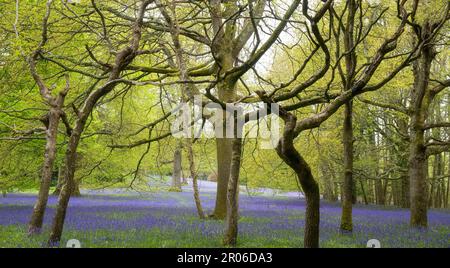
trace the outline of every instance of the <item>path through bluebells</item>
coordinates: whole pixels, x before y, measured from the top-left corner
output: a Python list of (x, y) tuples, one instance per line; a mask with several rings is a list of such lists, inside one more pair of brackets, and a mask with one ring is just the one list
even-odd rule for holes
[[(71, 199), (62, 243), (70, 239), (79, 239), (84, 247), (220, 247), (223, 222), (210, 220), (202, 221), (197, 218), (194, 201), (189, 187), (185, 187), (182, 193), (161, 192), (157, 193), (137, 193), (124, 190), (92, 191), (84, 193), (83, 197)], [(374, 238), (380, 240), (383, 247), (450, 247), (450, 210), (432, 210), (429, 214), (429, 231), (412, 230), (408, 228), (409, 214), (408, 210), (359, 205), (354, 208), (354, 221), (355, 229), (353, 235), (341, 235), (338, 230), (340, 217), (340, 204), (321, 202), (321, 247), (365, 247), (368, 240)], [(305, 204), (304, 200), (293, 194), (276, 195), (267, 194), (252, 196), (242, 190), (240, 201), (239, 247), (302, 247)], [(0, 198), (0, 247), (40, 247), (48, 235), (48, 228), (55, 211), (56, 197), (50, 197), (48, 213), (45, 218), (45, 229), (43, 235), (30, 239), (25, 236), (26, 225), (36, 199), (34, 195), (12, 194), (5, 198)], [(207, 211), (212, 211), (215, 198), (213, 190), (203, 187), (201, 194), (203, 205)]]

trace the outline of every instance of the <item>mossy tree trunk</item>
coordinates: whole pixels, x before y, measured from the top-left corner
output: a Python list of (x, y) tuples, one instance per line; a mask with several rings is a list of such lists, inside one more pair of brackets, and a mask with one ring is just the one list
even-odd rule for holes
[(352, 216), (353, 196), (353, 189), (354, 185), (353, 180), (353, 129), (352, 118), (353, 114), (352, 109), (353, 104), (350, 102), (345, 105), (344, 124), (343, 136), (344, 152), (344, 172), (343, 191), (342, 210), (341, 223), (340, 227), (341, 231), (346, 232), (352, 232), (353, 230)]
[[(412, 227), (420, 227), (425, 228), (428, 226), (427, 209), (428, 202), (427, 191), (427, 155), (425, 141), (425, 121), (427, 120), (430, 106), (434, 96), (430, 91), (429, 87), (431, 66), (436, 54), (433, 43), (425, 43), (419, 58), (413, 63), (414, 79), (414, 83), (411, 100), (412, 110), (410, 136), (409, 163), (410, 193), (411, 203), (411, 212), (410, 223)], [(426, 41), (431, 35), (433, 31), (431, 24), (427, 21), (422, 28), (422, 32), (419, 38)]]

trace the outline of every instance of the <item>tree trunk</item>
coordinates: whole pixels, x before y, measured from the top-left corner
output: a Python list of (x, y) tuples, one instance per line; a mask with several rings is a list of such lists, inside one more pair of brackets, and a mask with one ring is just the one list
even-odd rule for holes
[(60, 118), (60, 113), (59, 108), (51, 108), (48, 115), (48, 126), (46, 130), (46, 144), (44, 156), (44, 164), (42, 170), (42, 174), (38, 198), (34, 207), (30, 222), (29, 221), (28, 234), (31, 235), (40, 233), (42, 227), (49, 194), (53, 171), (54, 162), (56, 158), (56, 149), (58, 127)]
[(442, 201), (441, 188), (441, 184), (442, 183), (438, 182), (436, 188), (437, 186), (436, 193), (434, 207), (437, 208), (441, 208)]
[(402, 192), (401, 195), (401, 207), (404, 208), (409, 208), (410, 206), (410, 190), (409, 179), (408, 174), (404, 174), (402, 170), (402, 175), (400, 179), (401, 181)]
[(410, 222), (412, 227), (427, 227), (427, 204), (426, 165), (426, 153), (423, 136), (423, 130), (418, 129), (413, 132), (412, 137), (410, 152), (409, 168), (411, 201), (411, 217)]
[(430, 180), (430, 184), (428, 198), (427, 204), (428, 202), (428, 207), (432, 208), (434, 204), (434, 198), (436, 179), (436, 158), (438, 156), (434, 156), (434, 160), (435, 160), (433, 164), (432, 177)]
[[(433, 171), (433, 177), (431, 180), (431, 187), (429, 199), (429, 207), (441, 208), (441, 184), (440, 180), (442, 180), (441, 176), (443, 175), (444, 171), (443, 172), (442, 154), (440, 153), (435, 155), (434, 154)], [(442, 122), (441, 109), (440, 110), (441, 102), (438, 98), (435, 104), (434, 112), (432, 117), (435, 122)], [(441, 133), (441, 128), (432, 128), (432, 136), (438, 140), (442, 140)]]
[[(232, 156), (232, 143), (233, 139), (226, 137), (226, 130), (230, 128), (230, 120), (227, 120), (225, 111), (218, 111), (223, 113), (223, 128), (222, 137), (216, 137), (217, 169), (217, 187), (215, 208), (213, 214), (209, 217), (216, 219), (225, 219), (227, 212), (227, 196), (230, 173), (231, 160)], [(236, 98), (236, 91), (235, 84), (224, 82), (219, 84), (219, 99), (226, 103), (232, 103)]]
[[(344, 174), (343, 187), (342, 214), (340, 228), (341, 232), (352, 232), (353, 228), (352, 217), (352, 205), (356, 202), (355, 183), (353, 180), (353, 164), (354, 158), (353, 149), (353, 102), (350, 101), (345, 104), (343, 130), (343, 148)], [(343, 85), (345, 91), (351, 90), (354, 81), (357, 63), (357, 56), (354, 50), (354, 36), (355, 16), (358, 6), (355, 0), (350, 0), (348, 3), (348, 7), (347, 20), (345, 24), (344, 35), (344, 49), (350, 53), (345, 54), (345, 68), (346, 66), (345, 82), (343, 78)]]
[[(400, 190), (400, 206), (403, 208), (410, 208), (410, 189), (408, 171), (408, 149), (409, 151), (408, 145), (408, 141), (404, 140), (405, 139), (400, 139), (398, 143), (398, 148), (396, 151), (395, 160), (396, 158), (396, 164), (400, 170), (399, 184)], [(408, 131), (408, 121), (403, 118), (399, 118), (394, 121), (398, 127), (399, 132), (403, 134), (407, 135)], [(406, 103), (401, 105), (406, 106)]]
[(369, 182), (368, 182), (370, 186), (369, 188), (371, 193), (370, 198), (371, 196), (371, 202), (372, 204), (376, 204), (376, 197), (375, 184), (374, 180), (369, 180)]
[(70, 137), (65, 156), (64, 183), (61, 190), (59, 197), (55, 215), (53, 221), (50, 237), (48, 243), (48, 247), (55, 247), (59, 246), (63, 230), (63, 227), (68, 206), (71, 195), (74, 189), (74, 178), (76, 167), (77, 150), (81, 135), (86, 121), (82, 120), (77, 122), (77, 124)]
[(59, 195), (64, 184), (64, 172), (65, 168), (63, 163), (58, 169), (58, 178), (57, 185), (52, 195), (59, 196)]
[(352, 102), (348, 102), (345, 107), (344, 124), (343, 136), (344, 152), (344, 171), (343, 192), (342, 209), (342, 213), (340, 229), (343, 232), (352, 232), (353, 228), (352, 219), (353, 189), (354, 184), (353, 181), (353, 135), (352, 112)]
[[(450, 177), (447, 178), (447, 183), (446, 192), (444, 198), (445, 198), (444, 203), (444, 208), (447, 208), (449, 204), (450, 187)], [(450, 151), (448, 154), (448, 171), (450, 174)]]
[(295, 138), (294, 131), (297, 119), (294, 115), (287, 113), (282, 117), (285, 122), (285, 127), (283, 135), (277, 147), (277, 152), (281, 159), (292, 168), (295, 172), (304, 192), (306, 200), (305, 225), (304, 244), (304, 248), (319, 248), (319, 235), (320, 213), (320, 198), (319, 187), (312, 174), (310, 167), (304, 159), (295, 148), (293, 142)]
[(401, 204), (400, 199), (400, 195), (401, 191), (399, 189), (399, 185), (398, 181), (393, 181), (391, 184), (391, 194), (393, 202), (393, 205), (398, 207)]
[(216, 138), (217, 158), (217, 185), (216, 202), (214, 211), (212, 217), (216, 219), (224, 219), (227, 213), (227, 207), (226, 203), (227, 197), (227, 190), (230, 173), (231, 157), (231, 140), (224, 138)]
[(376, 196), (376, 204), (379, 205), (385, 205), (385, 197), (383, 183), (381, 178), (376, 178), (375, 185), (376, 192), (375, 190)]
[[(444, 197), (444, 208), (448, 208), (449, 203), (450, 187), (450, 177), (447, 177), (447, 185), (445, 188), (445, 178), (443, 181), (444, 187), (443, 185), (444, 192), (445, 190)], [(446, 174), (450, 174), (450, 152), (448, 152), (447, 155), (448, 166), (447, 171), (448, 173)], [(447, 108), (447, 113), (446, 117), (447, 121), (450, 121), (450, 105), (448, 105)], [(447, 93), (447, 103), (450, 103), (450, 91), (448, 95)]]
[(192, 142), (190, 139), (187, 144), (189, 163), (190, 172), (192, 180), (193, 185), (194, 199), (196, 206), (198, 215), (200, 219), (205, 219), (205, 214), (202, 207), (200, 196), (198, 188), (198, 175), (195, 168), (195, 164), (194, 153), (193, 149)]
[(333, 188), (333, 179), (328, 169), (328, 164), (326, 159), (322, 156), (319, 143), (317, 143), (317, 149), (319, 153), (320, 165), (320, 174), (321, 180), (324, 186), (324, 190), (323, 197), (326, 200), (332, 202), (336, 201), (335, 198)]
[[(413, 63), (414, 79), (414, 85), (412, 95), (412, 111), (410, 138), (409, 176), (410, 180), (411, 213), (410, 222), (411, 227), (422, 227), (426, 228), (428, 223), (427, 214), (427, 172), (428, 174), (426, 150), (424, 138), (424, 125), (428, 115), (428, 111), (433, 97), (430, 95), (429, 84), (431, 64), (435, 56), (433, 44), (427, 44), (424, 47), (419, 58)], [(423, 28), (422, 38), (426, 38), (430, 35), (431, 27), (427, 22)]]
[(181, 175), (182, 169), (182, 154), (181, 147), (179, 146), (175, 149), (174, 153), (173, 170), (172, 176), (171, 191), (175, 191), (180, 192), (182, 191), (181, 184), (182, 184), (181, 180), (182, 174)]
[(366, 193), (363, 181), (360, 178), (359, 182), (360, 182), (361, 189), (363, 196), (364, 204), (367, 205), (369, 204), (368, 198)]
[(233, 247), (237, 245), (238, 226), (239, 210), (238, 201), (239, 175), (241, 162), (242, 142), (242, 138), (234, 138), (232, 141), (232, 158), (230, 171), (230, 175), (228, 187), (227, 200), (227, 212), (226, 223), (227, 227), (225, 233), (224, 241), (224, 245)]
[(323, 195), (325, 200), (332, 202), (336, 201), (333, 190), (333, 186), (331, 180), (331, 179), (328, 174), (322, 173), (322, 178), (324, 185), (324, 193)]
[(74, 179), (73, 188), (71, 195), (73, 197), (80, 197), (81, 195), (80, 187), (80, 183), (81, 183), (79, 179)]
[[(64, 164), (59, 168), (58, 173), (58, 180), (57, 185), (52, 195), (57, 196), (59, 196), (61, 192), (62, 188), (65, 183), (64, 174), (65, 169), (65, 165)], [(78, 180), (74, 180), (74, 185), (73, 190), (71, 196), (78, 197), (82, 196), (81, 195), (80, 186), (80, 181)]]
[(441, 154), (435, 155), (435, 162), (433, 166), (433, 171), (435, 178), (434, 176), (433, 184), (435, 185), (436, 191), (434, 199), (434, 207), (436, 208), (440, 208), (442, 203), (441, 187), (442, 183), (441, 183), (443, 172), (444, 174), (443, 170), (442, 155)]

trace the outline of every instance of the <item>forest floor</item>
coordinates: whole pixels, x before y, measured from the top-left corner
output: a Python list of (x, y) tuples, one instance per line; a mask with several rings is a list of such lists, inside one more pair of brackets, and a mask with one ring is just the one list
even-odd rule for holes
[[(220, 247), (224, 225), (222, 221), (208, 220), (200, 220), (197, 216), (191, 188), (187, 185), (181, 193), (173, 192), (139, 193), (129, 190), (99, 190), (83, 191), (83, 197), (71, 198), (62, 242), (63, 247), (68, 239), (78, 239), (84, 247), (137, 247), (141, 248), (162, 247)], [(322, 247), (365, 247), (369, 239), (378, 239), (383, 247), (450, 247), (450, 210), (429, 210), (429, 230), (411, 230), (408, 226), (410, 211), (391, 207), (368, 206), (358, 205), (353, 209), (354, 221), (354, 233), (343, 235), (338, 231), (341, 211), (339, 203), (321, 202), (321, 223), (320, 238)], [(260, 189), (257, 195), (250, 194), (241, 188), (240, 204), (239, 247), (303, 247), (305, 201), (295, 193), (278, 193), (268, 190)], [(50, 197), (49, 207), (45, 220), (45, 227), (41, 235), (31, 238), (26, 237), (26, 228), (36, 197), (32, 194), (10, 194), (5, 198), (0, 198), (0, 247), (40, 247), (48, 236), (50, 223), (55, 211), (56, 197)], [(214, 206), (215, 196), (213, 183), (202, 182), (200, 186), (202, 203), (206, 212), (211, 212)]]

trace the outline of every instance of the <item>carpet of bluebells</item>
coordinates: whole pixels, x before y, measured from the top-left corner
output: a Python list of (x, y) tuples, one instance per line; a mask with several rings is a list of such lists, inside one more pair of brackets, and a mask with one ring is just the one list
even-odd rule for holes
[[(87, 192), (80, 198), (71, 198), (62, 243), (70, 239), (78, 239), (84, 247), (220, 247), (224, 222), (212, 220), (198, 220), (191, 191), (186, 191), (181, 193), (165, 192), (139, 194), (123, 191), (111, 192)], [(357, 205), (354, 209), (354, 234), (342, 234), (338, 231), (341, 211), (339, 204), (322, 202), (320, 237), (322, 247), (366, 247), (368, 239), (378, 239), (383, 247), (450, 247), (450, 210), (430, 210), (429, 215), (429, 230), (412, 230), (408, 227), (409, 211), (395, 208)], [(240, 199), (239, 247), (302, 247), (305, 204), (304, 200), (294, 196), (252, 196), (242, 192)], [(29, 194), (11, 194), (4, 198), (0, 198), (0, 247), (40, 247), (48, 236), (50, 223), (55, 212), (56, 197), (51, 197), (45, 220), (45, 226), (43, 234), (29, 239), (24, 232), (37, 196)], [(202, 192), (202, 202), (206, 211), (212, 211), (215, 198), (214, 192)]]

